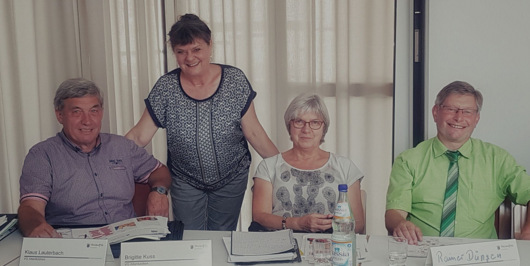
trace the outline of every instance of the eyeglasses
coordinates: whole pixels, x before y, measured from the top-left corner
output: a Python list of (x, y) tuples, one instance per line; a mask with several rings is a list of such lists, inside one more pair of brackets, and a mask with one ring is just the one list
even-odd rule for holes
[(299, 119), (293, 119), (295, 120), (291, 120), (293, 127), (299, 129), (303, 128), (306, 124), (309, 124), (309, 127), (314, 130), (317, 130), (321, 128), (324, 123), (323, 121), (315, 120), (307, 122), (303, 120)]
[(440, 106), (443, 112), (447, 114), (456, 114), (460, 111), (462, 111), (462, 115), (466, 117), (472, 116), (478, 113), (478, 110), (476, 109), (463, 109), (450, 106), (440, 105), (442, 106)]

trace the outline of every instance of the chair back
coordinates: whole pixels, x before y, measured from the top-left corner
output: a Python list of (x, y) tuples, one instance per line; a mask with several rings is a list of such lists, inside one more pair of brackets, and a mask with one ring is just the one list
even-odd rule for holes
[(527, 212), (528, 210), (526, 206), (522, 205), (517, 205), (511, 204), (513, 205), (512, 210), (512, 229), (513, 227), (512, 234), (512, 238), (518, 238), (522, 228), (524, 225), (526, 221), (527, 216)]
[(361, 199), (363, 211), (364, 217), (364, 225), (365, 225), (363, 229), (360, 233), (361, 234), (366, 234), (366, 225), (367, 227), (366, 220), (366, 208), (367, 194), (365, 190), (361, 190)]
[(501, 204), (495, 213), (495, 226), (497, 233), (499, 239), (508, 239), (512, 238), (512, 204), (510, 200), (506, 198)]

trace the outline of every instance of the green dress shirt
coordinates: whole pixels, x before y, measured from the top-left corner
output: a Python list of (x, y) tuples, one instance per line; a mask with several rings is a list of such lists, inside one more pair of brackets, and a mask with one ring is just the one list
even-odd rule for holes
[[(495, 211), (506, 197), (516, 204), (527, 204), (530, 199), (530, 177), (522, 166), (505, 150), (495, 145), (471, 138), (459, 150), (461, 154), (458, 161), (459, 167), (459, 173), (456, 215), (455, 222), (455, 237), (484, 238), (497, 238), (494, 222)], [(396, 209), (405, 211), (409, 213), (407, 219), (419, 227), (425, 236), (439, 236), (439, 231), (445, 191), (449, 161), (444, 154), (447, 148), (435, 137), (420, 143), (416, 147), (403, 152), (396, 159), (393, 165), (387, 194), (386, 209)]]

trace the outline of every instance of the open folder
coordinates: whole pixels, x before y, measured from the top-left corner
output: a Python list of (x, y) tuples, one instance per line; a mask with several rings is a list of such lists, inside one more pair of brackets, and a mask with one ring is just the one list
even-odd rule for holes
[(11, 234), (13, 232), (18, 228), (18, 223), (17, 214), (2, 214), (4, 215), (0, 215), (0, 241)]
[(228, 253), (228, 262), (236, 263), (253, 262), (251, 263), (261, 262), (284, 261), (301, 261), (300, 250), (299, 251), (297, 240), (293, 237), (293, 230), (287, 229), (285, 230), (267, 232), (246, 232), (232, 231), (231, 237), (224, 237), (223, 240)]

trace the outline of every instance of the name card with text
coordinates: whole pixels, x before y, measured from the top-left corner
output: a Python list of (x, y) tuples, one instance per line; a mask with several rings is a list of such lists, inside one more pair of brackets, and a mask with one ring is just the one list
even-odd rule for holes
[(146, 265), (152, 266), (157, 265), (194, 266), (212, 266), (212, 249), (211, 240), (181, 240), (179, 241), (155, 241), (133, 242), (125, 242), (121, 243), (121, 253), (120, 258), (121, 262), (121, 266)]
[(23, 238), (20, 261), (20, 266), (30, 266), (34, 265), (43, 266), (71, 265), (82, 266), (90, 266), (105, 265), (105, 261), (108, 248), (108, 244), (107, 240), (97, 239), (73, 239), (51, 238)]
[(426, 265), (441, 266), (470, 265), (487, 265), (520, 266), (520, 261), (516, 241), (513, 239), (509, 240), (505, 240), (481, 242), (466, 244), (431, 247), (429, 255), (427, 259)]

